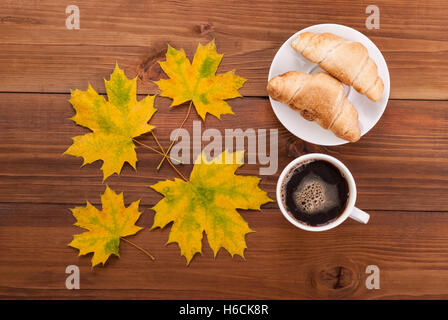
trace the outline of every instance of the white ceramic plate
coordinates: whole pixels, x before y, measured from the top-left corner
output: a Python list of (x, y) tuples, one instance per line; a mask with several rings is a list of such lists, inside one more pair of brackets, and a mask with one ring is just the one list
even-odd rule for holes
[[(390, 86), (390, 81), (388, 68), (383, 56), (373, 42), (364, 35), (356, 30), (342, 25), (332, 24), (319, 24), (304, 29), (291, 36), (280, 48), (274, 58), (269, 71), (269, 79), (275, 76), (294, 70), (313, 74), (317, 72), (325, 72), (316, 64), (311, 62), (295, 51), (290, 44), (298, 35), (304, 32), (322, 33), (329, 32), (350, 40), (362, 43), (367, 49), (371, 58), (374, 60), (378, 67), (378, 72), (384, 83), (384, 88), (382, 99), (375, 103), (351, 87), (344, 85), (347, 98), (348, 98), (357, 110), (359, 115), (359, 124), (361, 131), (361, 136), (367, 133), (378, 121), (381, 117), (386, 107), (389, 98)], [(292, 133), (301, 139), (315, 144), (328, 146), (346, 144), (346, 141), (335, 136), (330, 130), (326, 130), (319, 126), (317, 123), (305, 120), (299, 113), (293, 110), (286, 105), (270, 98), (271, 105), (279, 121)]]

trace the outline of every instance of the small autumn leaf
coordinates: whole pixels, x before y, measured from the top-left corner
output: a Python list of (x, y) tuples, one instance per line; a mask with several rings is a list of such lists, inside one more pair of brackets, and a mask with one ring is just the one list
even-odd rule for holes
[(237, 254), (243, 257), (246, 246), (245, 235), (252, 232), (247, 223), (241, 216), (236, 209), (254, 209), (259, 210), (262, 204), (272, 201), (265, 192), (258, 187), (260, 178), (253, 176), (240, 176), (234, 174), (237, 168), (242, 166), (243, 152), (230, 153), (226, 151), (209, 162), (203, 153), (196, 160), (188, 182), (178, 179), (161, 181), (150, 187), (165, 196), (152, 208), (156, 212), (152, 229), (159, 227), (164, 228), (168, 223), (173, 222), (167, 244), (177, 242), (181, 250), (181, 255), (185, 256), (188, 265), (196, 253), (201, 253), (203, 232), (206, 231), (208, 242), (214, 253), (215, 257), (221, 247), (225, 248), (231, 255)]
[(160, 62), (161, 67), (170, 79), (162, 79), (155, 82), (162, 92), (161, 96), (168, 97), (173, 99), (172, 106), (176, 106), (191, 100), (200, 116), (204, 121), (207, 112), (219, 118), (223, 114), (233, 114), (232, 109), (224, 100), (238, 97), (242, 97), (238, 92), (246, 80), (231, 71), (223, 74), (215, 75), (218, 67), (222, 59), (223, 55), (217, 53), (214, 41), (212, 41), (204, 46), (199, 44), (191, 64), (187, 58), (183, 49), (177, 50), (169, 45), (166, 55), (166, 61)]
[(92, 263), (92, 268), (102, 262), (103, 266), (112, 253), (119, 257), (119, 247), (121, 238), (137, 233), (142, 228), (135, 225), (141, 214), (138, 210), (140, 200), (131, 203), (127, 208), (124, 206), (123, 193), (117, 194), (107, 186), (104, 193), (101, 197), (102, 207), (102, 212), (88, 202), (85, 207), (77, 207), (71, 210), (77, 221), (74, 225), (90, 230), (81, 234), (75, 235), (73, 240), (69, 246), (79, 249), (79, 256), (93, 252)]
[(137, 158), (133, 138), (137, 137), (152, 130), (154, 126), (147, 124), (156, 110), (153, 105), (155, 96), (148, 96), (137, 102), (137, 83), (136, 78), (129, 80), (117, 64), (109, 80), (105, 80), (105, 84), (108, 101), (94, 90), (90, 85), (86, 91), (76, 90), (72, 91), (70, 102), (76, 111), (75, 117), (70, 118), (77, 124), (91, 129), (93, 132), (73, 138), (73, 143), (64, 153), (84, 158), (84, 165), (99, 160), (103, 160), (102, 170), (104, 175), (103, 180), (115, 173), (120, 174), (123, 165), (127, 161), (135, 170)]

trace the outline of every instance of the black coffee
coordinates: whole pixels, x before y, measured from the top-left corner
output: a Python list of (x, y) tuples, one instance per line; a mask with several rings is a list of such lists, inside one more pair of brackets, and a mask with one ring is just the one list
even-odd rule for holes
[(298, 220), (306, 225), (315, 226), (319, 226), (327, 224), (339, 217), (344, 212), (349, 195), (349, 189), (347, 181), (338, 169), (329, 162), (321, 160), (313, 160), (305, 163), (294, 169), (286, 176), (283, 188), (283, 202), (289, 212)]

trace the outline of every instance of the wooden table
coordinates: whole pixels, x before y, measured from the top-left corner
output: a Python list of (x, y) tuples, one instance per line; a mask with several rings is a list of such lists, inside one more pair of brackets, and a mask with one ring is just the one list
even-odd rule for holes
[[(106, 1), (2, 0), (0, 8), (0, 298), (49, 298), (240, 299), (298, 299), (343, 298), (353, 299), (448, 298), (448, 2), (437, 0), (419, 2), (378, 0), (373, 3), (380, 8), (380, 30), (367, 30), (365, 9), (372, 1), (181, 1), (148, 1), (112, 0)], [(221, 121), (209, 116), (203, 128), (277, 128), (279, 132), (279, 168), (276, 175), (262, 177), (261, 187), (274, 199), (277, 178), (284, 166), (297, 156), (312, 152), (321, 152), (337, 157), (349, 167), (356, 179), (359, 193), (357, 205), (371, 214), (371, 222), (366, 226), (350, 220), (332, 231), (313, 233), (298, 230), (284, 219), (275, 202), (263, 206), (262, 211), (239, 211), (255, 232), (247, 236), (246, 261), (221, 250), (216, 259), (204, 240), (202, 256), (196, 256), (188, 268), (176, 244), (164, 246), (170, 229), (150, 231), (154, 213), (150, 208), (162, 198), (147, 187), (159, 180), (172, 178), (176, 175), (166, 164), (159, 172), (155, 169), (161, 156), (138, 147), (138, 172), (126, 165), (120, 177), (114, 175), (105, 182), (116, 191), (124, 191), (126, 204), (141, 198), (144, 213), (138, 224), (146, 228), (131, 239), (157, 257), (155, 263), (125, 242), (120, 245), (120, 259), (112, 257), (105, 267), (90, 268), (90, 256), (77, 257), (77, 250), (67, 246), (73, 235), (84, 230), (72, 225), (75, 221), (69, 209), (89, 201), (98, 207), (104, 188), (99, 162), (80, 168), (81, 159), (62, 155), (71, 142), (71, 137), (88, 132), (68, 119), (75, 113), (68, 101), (70, 89), (86, 89), (88, 83), (101, 92), (105, 92), (103, 79), (108, 77), (117, 61), (129, 77), (138, 76), (139, 96), (158, 92), (152, 81), (164, 76), (157, 62), (164, 59), (167, 44), (185, 49), (191, 59), (198, 42), (205, 43), (215, 38), (218, 49), (225, 56), (218, 72), (236, 69), (238, 74), (249, 79), (240, 92), (246, 97), (229, 101), (236, 115), (223, 116)], [(334, 147), (323, 147), (303, 142), (284, 129), (273, 114), (265, 90), (268, 68), (279, 46), (296, 31), (318, 23), (336, 23), (355, 28), (368, 36), (384, 54), (391, 74), (391, 98), (381, 122), (357, 143)], [(184, 117), (187, 107), (169, 110), (170, 100), (158, 97), (158, 111), (152, 120), (162, 144), (168, 146), (170, 133)], [(81, 273), (81, 290), (66, 290), (66, 266), (78, 265)], [(80, 30), (68, 30), (65, 25), (67, 5), (78, 4), (81, 17)], [(380, 290), (370, 290), (365, 287), (367, 265), (377, 265), (380, 270)], [(244, 175), (258, 175), (258, 165), (243, 165), (237, 173)], [(199, 117), (194, 112), (186, 123), (188, 131)], [(184, 164), (180, 170), (187, 176), (193, 166)], [(140, 141), (154, 145), (151, 135), (145, 135)]]

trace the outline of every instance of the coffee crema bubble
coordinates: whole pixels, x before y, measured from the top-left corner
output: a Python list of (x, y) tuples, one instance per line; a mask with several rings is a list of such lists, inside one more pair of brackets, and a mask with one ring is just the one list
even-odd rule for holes
[(289, 172), (285, 178), (282, 190), (282, 200), (288, 212), (300, 222), (307, 225), (316, 226), (324, 225), (338, 218), (344, 212), (349, 194), (348, 184), (346, 180), (339, 170), (332, 164), (327, 161), (319, 160), (312, 160), (303, 163)]

